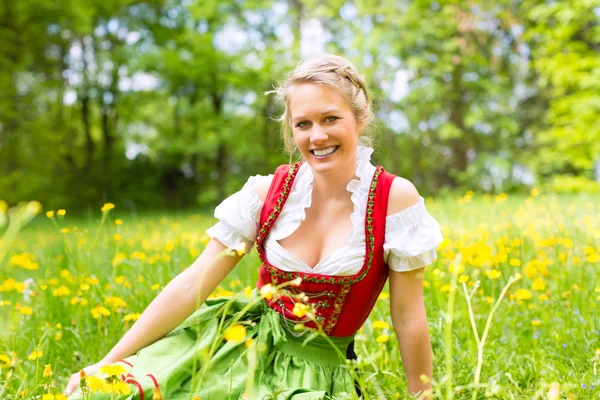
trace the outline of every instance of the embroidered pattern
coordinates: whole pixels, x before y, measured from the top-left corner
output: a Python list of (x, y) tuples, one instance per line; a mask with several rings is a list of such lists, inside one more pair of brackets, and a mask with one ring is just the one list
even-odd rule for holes
[[(287, 281), (301, 277), (303, 282), (334, 284), (341, 285), (340, 291), (334, 300), (332, 309), (324, 329), (328, 335), (332, 332), (337, 323), (347, 296), (350, 291), (352, 284), (359, 282), (366, 277), (370, 269), (374, 255), (373, 217), (376, 191), (380, 175), (383, 171), (382, 166), (377, 167), (372, 179), (368, 196), (365, 219), (365, 261), (362, 268), (357, 274), (349, 276), (331, 276), (298, 272), (290, 272), (281, 270), (267, 262), (262, 246), (263, 241), (280, 213), (291, 190), (292, 185), (301, 163), (291, 165), (281, 191), (274, 207), (262, 225), (258, 233), (256, 243), (262, 266), (270, 273), (272, 285), (278, 285), (280, 280)], [(321, 315), (317, 319), (320, 323), (326, 319)], [(316, 303), (323, 308), (329, 308), (323, 306), (322, 302)], [(285, 319), (285, 310), (282, 306), (282, 313)]]

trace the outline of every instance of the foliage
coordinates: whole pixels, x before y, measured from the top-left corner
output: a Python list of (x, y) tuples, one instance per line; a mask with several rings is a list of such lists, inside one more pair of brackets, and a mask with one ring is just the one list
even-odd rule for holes
[(349, 57), (365, 76), (372, 89), (379, 121), (375, 159), (390, 171), (411, 179), (424, 194), (450, 189), (480, 188), (490, 192), (510, 191), (557, 174), (592, 177), (598, 169), (599, 60), (600, 30), (598, 23), (599, 0), (494, 2), (334, 0), (328, 2), (265, 0), (255, 2), (190, 0), (43, 2), (32, 0), (3, 2), (0, 11), (0, 105), (0, 193), (11, 204), (34, 198), (49, 207), (85, 208), (101, 197), (131, 208), (209, 206), (239, 188), (250, 175), (271, 173), (277, 165), (290, 161), (282, 150), (277, 119), (282, 110), (265, 94), (302, 58), (328, 50)]
[[(428, 200), (428, 209), (440, 221), (445, 239), (438, 250), (438, 259), (425, 270), (424, 293), (435, 360), (433, 385), (435, 398), (473, 399), (476, 392), (488, 398), (542, 398), (552, 390), (578, 398), (597, 397), (599, 384), (594, 368), (600, 358), (595, 327), (598, 310), (600, 247), (592, 240), (600, 238), (599, 209), (589, 196), (558, 196), (534, 192), (526, 198), (503, 195), (492, 196), (468, 193), (457, 199)], [(168, 281), (197, 258), (208, 240), (201, 232), (212, 223), (211, 219), (197, 214), (151, 214), (134, 216), (108, 203), (88, 219), (74, 218), (69, 210), (58, 210), (33, 220), (16, 239), (0, 272), (0, 398), (12, 398), (26, 393), (26, 398), (59, 393), (72, 373), (102, 358)], [(367, 398), (406, 398), (406, 382), (390, 316), (389, 289), (382, 292), (369, 319), (356, 335), (357, 366)], [(256, 282), (258, 258), (254, 252), (244, 258), (211, 297), (246, 296)], [(262, 291), (261, 296), (271, 296), (275, 288)]]

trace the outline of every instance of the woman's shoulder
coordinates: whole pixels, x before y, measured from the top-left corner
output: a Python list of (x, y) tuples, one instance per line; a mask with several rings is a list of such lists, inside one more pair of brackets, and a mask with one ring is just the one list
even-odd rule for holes
[(395, 176), (390, 189), (388, 203), (387, 216), (398, 213), (406, 209), (419, 203), (420, 199), (419, 193), (413, 183), (406, 179), (398, 176)]
[(274, 175), (270, 174), (265, 176), (259, 175), (254, 176), (252, 180), (252, 186), (254, 190), (257, 194), (262, 202), (264, 202), (267, 196), (270, 187), (273, 180)]

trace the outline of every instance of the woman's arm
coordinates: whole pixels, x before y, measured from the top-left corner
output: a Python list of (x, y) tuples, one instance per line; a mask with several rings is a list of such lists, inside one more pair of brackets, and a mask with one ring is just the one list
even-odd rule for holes
[(167, 285), (150, 304), (131, 328), (102, 360), (103, 364), (115, 362), (135, 353), (140, 349), (149, 345), (161, 338), (175, 328), (198, 308), (235, 266), (242, 257), (235, 252), (230, 251), (217, 240), (212, 239), (197, 260), (189, 267), (170, 281)]
[[(433, 366), (431, 345), (423, 296), (423, 267), (412, 271), (399, 272), (389, 269), (390, 289), (390, 312), (393, 326), (397, 339), (407, 379), (409, 393), (413, 394), (431, 388), (431, 384), (421, 382), (420, 375), (426, 375), (430, 383), (433, 373)], [(387, 214), (390, 215), (401, 211), (417, 203), (420, 198), (418, 191), (411, 182), (403, 178), (395, 177), (390, 190)]]
[(408, 389), (411, 394), (431, 388), (431, 383), (422, 383), (420, 376), (424, 374), (431, 381), (433, 370), (432, 352), (423, 295), (423, 267), (412, 271), (404, 272), (389, 271), (390, 285), (390, 308), (393, 327), (396, 335), (408, 383)]

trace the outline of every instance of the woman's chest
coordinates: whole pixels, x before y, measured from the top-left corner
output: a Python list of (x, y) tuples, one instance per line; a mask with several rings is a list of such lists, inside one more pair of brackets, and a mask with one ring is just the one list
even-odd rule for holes
[(304, 263), (309, 267), (313, 269), (322, 261), (334, 253), (342, 250), (349, 245), (348, 239), (353, 230), (353, 226), (351, 216), (353, 210), (352, 203), (329, 208), (313, 206), (306, 210), (306, 217), (301, 223), (297, 229), (288, 236), (278, 240), (279, 245)]

